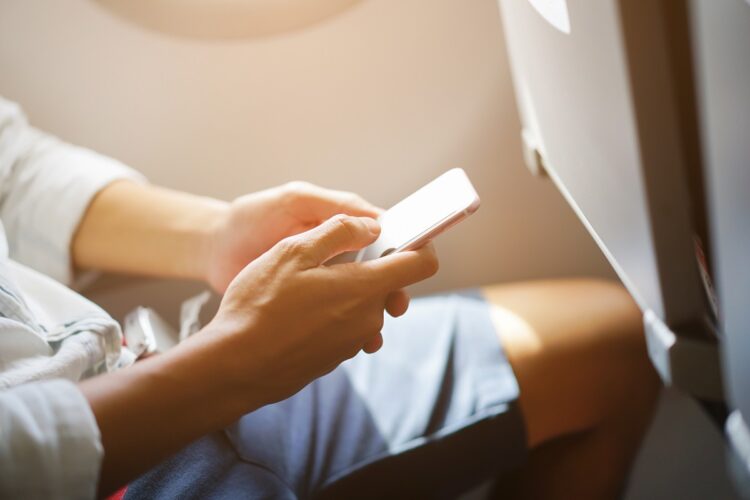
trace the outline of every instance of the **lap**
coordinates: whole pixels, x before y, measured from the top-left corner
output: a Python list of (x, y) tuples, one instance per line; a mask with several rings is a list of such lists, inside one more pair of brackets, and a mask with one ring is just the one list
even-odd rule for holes
[(479, 296), (452, 295), (415, 300), (406, 316), (387, 320), (383, 332), (385, 342), (383, 350), (372, 356), (361, 354), (290, 398), (247, 415), (224, 432), (205, 437), (133, 483), (127, 493), (133, 497), (255, 497), (304, 498), (316, 496), (383, 496), (391, 492), (424, 496), (438, 492), (450, 495), (518, 464), (525, 456), (525, 430), (517, 405), (518, 387), (512, 370), (498, 342), (487, 303)]

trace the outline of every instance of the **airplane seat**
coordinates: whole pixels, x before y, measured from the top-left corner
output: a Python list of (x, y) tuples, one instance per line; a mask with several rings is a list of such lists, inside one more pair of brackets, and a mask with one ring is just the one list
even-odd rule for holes
[[(703, 403), (717, 424), (724, 424), (727, 406), (734, 410), (726, 422), (726, 435), (736, 484), (743, 495), (750, 497), (750, 393), (746, 384), (750, 379), (750, 307), (750, 267), (743, 261), (750, 253), (750, 5), (746, 0), (655, 0), (651, 2), (563, 0), (499, 0), (521, 121), (524, 156), (532, 172), (547, 174), (580, 218), (642, 310), (649, 354), (663, 381)], [(711, 283), (718, 277), (718, 294)]]
[(708, 279), (709, 239), (705, 215), (702, 172), (696, 146), (697, 126), (692, 85), (688, 19), (686, 3), (667, 0), (644, 2), (613, 0), (592, 3), (579, 0), (526, 1), (500, 0), (515, 89), (523, 127), (522, 140), (533, 169), (545, 171), (572, 206), (642, 310), (650, 357), (665, 383), (679, 387), (705, 401), (723, 401), (723, 393), (713, 296)]
[(728, 446), (729, 467), (739, 493), (750, 499), (750, 394), (748, 384), (750, 377), (750, 269), (746, 261), (750, 254), (750, 135), (750, 4), (743, 0), (692, 0), (693, 23), (701, 130), (708, 185), (708, 197), (721, 321), (723, 370), (727, 384), (727, 399), (732, 410), (725, 427)]

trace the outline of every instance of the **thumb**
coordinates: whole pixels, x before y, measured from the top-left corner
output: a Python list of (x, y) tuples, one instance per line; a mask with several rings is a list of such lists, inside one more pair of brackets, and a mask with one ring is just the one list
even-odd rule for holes
[(374, 242), (380, 234), (380, 224), (375, 220), (368, 217), (356, 217), (339, 214), (332, 217), (320, 225), (297, 236), (301, 240), (303, 259), (307, 267), (317, 267), (335, 256), (348, 251), (358, 250)]

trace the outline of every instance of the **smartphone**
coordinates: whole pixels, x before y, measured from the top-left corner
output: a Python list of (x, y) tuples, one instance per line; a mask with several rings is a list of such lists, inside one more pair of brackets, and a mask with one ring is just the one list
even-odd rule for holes
[(381, 215), (378, 219), (381, 225), (381, 234), (375, 242), (357, 252), (349, 252), (332, 259), (329, 264), (345, 262), (372, 260), (392, 253), (417, 249), (473, 213), (479, 208), (480, 199), (464, 170), (459, 168), (455, 168), (446, 172), (398, 203)]

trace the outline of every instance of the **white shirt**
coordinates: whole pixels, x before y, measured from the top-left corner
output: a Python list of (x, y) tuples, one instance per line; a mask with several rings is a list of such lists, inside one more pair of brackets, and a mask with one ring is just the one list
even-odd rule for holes
[(65, 144), (31, 127), (17, 105), (0, 99), (0, 498), (91, 498), (95, 496), (103, 450), (96, 421), (87, 402), (74, 383), (82, 378), (117, 368), (127, 357), (120, 348), (122, 335), (119, 325), (99, 307), (62, 284), (72, 282), (70, 246), (73, 235), (85, 211), (95, 194), (112, 181), (123, 178), (142, 180), (141, 176), (118, 162), (85, 149)]

